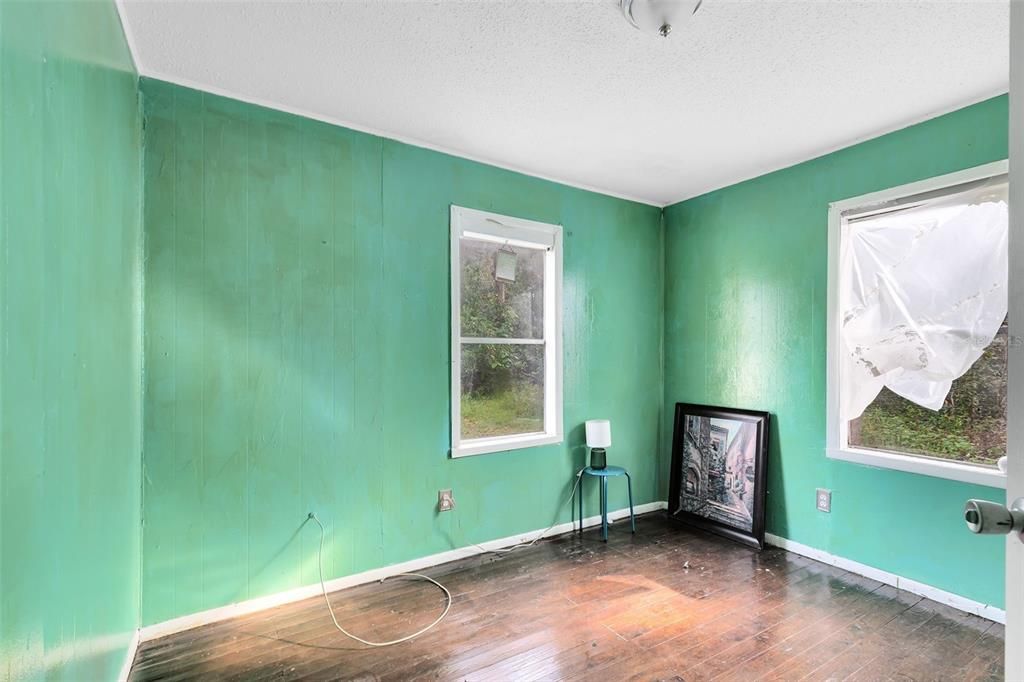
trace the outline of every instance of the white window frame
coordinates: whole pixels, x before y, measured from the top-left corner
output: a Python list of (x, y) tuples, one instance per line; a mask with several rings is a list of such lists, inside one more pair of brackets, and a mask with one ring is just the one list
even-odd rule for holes
[(849, 219), (877, 211), (888, 206), (913, 203), (912, 198), (1007, 174), (1009, 164), (1004, 160), (945, 175), (831, 203), (829, 207), (828, 233), (827, 384), (827, 415), (826, 454), (829, 458), (861, 464), (993, 487), (1006, 488), (1006, 475), (995, 468), (888, 451), (871, 450), (850, 446), (848, 440), (848, 424), (839, 418), (839, 402), (841, 377), (839, 358), (840, 330), (838, 308), (838, 286), (840, 250), (845, 230)]
[[(451, 260), (451, 457), (455, 458), (559, 443), (563, 442), (562, 311), (562, 226), (528, 220), (452, 205), (450, 214)], [(516, 340), (525, 343), (539, 343), (545, 346), (544, 411), (544, 432), (462, 440), (461, 432), (461, 347), (468, 340), (473, 343), (508, 343), (508, 339), (490, 339), (461, 337), (461, 276), (460, 239), (466, 235), (499, 243), (545, 250), (543, 300), (544, 336), (542, 340)]]

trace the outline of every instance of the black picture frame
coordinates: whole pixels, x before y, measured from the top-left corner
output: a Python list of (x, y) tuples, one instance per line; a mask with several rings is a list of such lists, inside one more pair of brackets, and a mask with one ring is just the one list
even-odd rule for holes
[[(709, 531), (758, 549), (764, 548), (769, 412), (682, 403), (676, 403), (674, 422), (668, 517), (673, 522)], [(740, 462), (743, 472), (734, 471)], [(752, 457), (748, 452), (752, 446), (754, 450)]]

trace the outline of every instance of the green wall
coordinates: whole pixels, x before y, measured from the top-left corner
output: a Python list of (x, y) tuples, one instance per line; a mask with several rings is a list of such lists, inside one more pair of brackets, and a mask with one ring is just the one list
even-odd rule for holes
[[(960, 509), (968, 497), (1004, 500), (1004, 491), (826, 459), (825, 450), (827, 215), (830, 202), (1007, 158), (1008, 97), (1002, 96), (849, 148), (671, 206), (665, 210), (665, 415), (669, 418), (677, 400), (769, 410), (773, 415), (770, 445), (767, 527), (771, 533), (999, 607), (1003, 605), (1004, 539), (969, 535), (963, 526)], [(815, 488), (833, 489), (832, 514), (815, 511)], [(669, 434), (665, 429), (662, 470), (668, 472)]]
[(0, 679), (112, 680), (116, 678), (139, 620), (141, 377), (141, 124), (136, 77), (113, 2), (27, 2), (1, 0), (0, 9), (0, 403)]
[[(563, 503), (574, 470), (584, 462), (582, 421), (605, 416), (614, 422), (613, 460), (632, 471), (636, 504), (657, 500), (657, 439), (661, 398), (661, 233), (658, 209), (571, 188), (364, 134), (151, 80), (142, 80), (146, 125), (146, 232), (143, 625), (316, 582), (317, 528), (304, 522), (308, 511), (317, 511), (329, 528), (325, 571), (332, 578), (542, 527), (571, 515)], [(564, 225), (565, 444), (451, 460), (449, 448), (449, 208), (454, 204)], [(440, 516), (435, 511), (438, 488), (453, 488), (458, 508)], [(612, 482), (611, 507), (626, 506), (625, 485)], [(596, 494), (589, 494), (590, 514), (597, 510)]]
[[(614, 422), (613, 460), (633, 472), (637, 504), (663, 499), (667, 488), (669, 419), (676, 400), (759, 407), (773, 411), (768, 526), (775, 534), (1001, 607), (1003, 542), (963, 532), (958, 509), (967, 496), (1002, 499), (1001, 491), (828, 460), (824, 456), (826, 216), (828, 202), (1006, 157), (1006, 97), (997, 98), (861, 145), (659, 210), (156, 81), (142, 81), (146, 144), (143, 165), (137, 82), (112, 2), (0, 2), (0, 516), (0, 679), (113, 679), (136, 627), (316, 582), (317, 531), (303, 520), (313, 510), (328, 524), (327, 575), (341, 576), (569, 520), (565, 497), (573, 471), (584, 463), (582, 421), (605, 416)], [(454, 460), (448, 459), (448, 210), (451, 203), (565, 225), (565, 444)], [(833, 488), (833, 514), (813, 511), (814, 488)], [(436, 514), (436, 491), (454, 488), (457, 510)], [(613, 482), (611, 507), (625, 506), (625, 490)], [(597, 508), (593, 483), (587, 493), (590, 514)]]

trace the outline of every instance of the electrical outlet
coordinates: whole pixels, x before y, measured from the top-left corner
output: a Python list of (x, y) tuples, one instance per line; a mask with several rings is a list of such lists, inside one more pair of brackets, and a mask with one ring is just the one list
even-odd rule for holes
[(449, 511), (455, 508), (455, 503), (452, 491), (451, 489), (438, 490), (438, 511), (440, 512)]
[(831, 509), (831, 499), (832, 491), (830, 490), (818, 488), (816, 494), (816, 505), (818, 510), (822, 512), (830, 513)]

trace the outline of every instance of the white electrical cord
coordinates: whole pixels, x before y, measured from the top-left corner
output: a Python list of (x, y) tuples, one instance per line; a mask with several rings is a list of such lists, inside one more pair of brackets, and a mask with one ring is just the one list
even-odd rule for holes
[[(401, 573), (383, 578), (379, 582), (383, 583), (386, 579), (394, 577), (409, 577), (421, 579), (432, 583), (443, 591), (447, 600), (444, 610), (438, 618), (428, 625), (414, 633), (401, 638), (385, 642), (372, 642), (359, 637), (347, 631), (338, 623), (329, 599), (323, 575), (322, 555), (325, 536), (325, 527), (316, 515), (311, 512), (308, 517), (316, 522), (320, 530), (320, 539), (318, 551), (318, 568), (321, 588), (324, 599), (335, 628), (344, 635), (356, 641), (371, 647), (384, 647), (406, 642), (427, 632), (441, 622), (447, 616), (452, 604), (452, 596), (448, 589), (440, 583), (426, 575), (414, 573)], [(503, 554), (534, 545), (548, 533), (558, 523), (556, 510), (556, 520), (546, 529), (529, 542), (523, 542), (504, 548), (488, 549), (474, 543), (474, 546), (485, 552)], [(566, 503), (571, 503), (574, 499), (582, 477), (583, 468), (576, 472), (576, 479)]]
[(428, 625), (414, 633), (401, 638), (385, 642), (372, 642), (359, 637), (347, 631), (341, 627), (336, 618), (329, 600), (323, 576), (322, 556), (325, 533), (325, 528), (315, 513), (310, 513), (308, 517), (316, 522), (320, 529), (320, 541), (318, 553), (318, 565), (320, 582), (324, 599), (334, 625), (342, 634), (354, 640), (371, 647), (384, 647), (406, 642), (427, 632), (441, 622), (449, 612), (452, 604), (452, 596), (448, 589), (436, 580), (425, 575), (414, 573), (400, 573), (382, 578), (379, 582), (383, 583), (386, 579), (396, 577), (410, 577), (425, 580), (435, 585), (443, 591), (447, 600), (444, 610), (438, 618)]
[[(546, 529), (542, 531), (532, 540), (528, 542), (521, 542), (504, 548), (488, 549), (480, 545), (473, 543), (475, 547), (487, 553), (503, 554), (527, 547), (531, 547), (544, 537), (553, 528), (558, 524), (557, 518), (557, 514), (565, 504), (564, 502), (562, 506), (556, 512), (556, 520)], [(579, 486), (584, 469), (580, 469), (576, 474), (576, 479), (574, 485), (566, 502), (570, 503), (574, 500), (576, 491)], [(582, 527), (582, 518), (579, 521)]]

